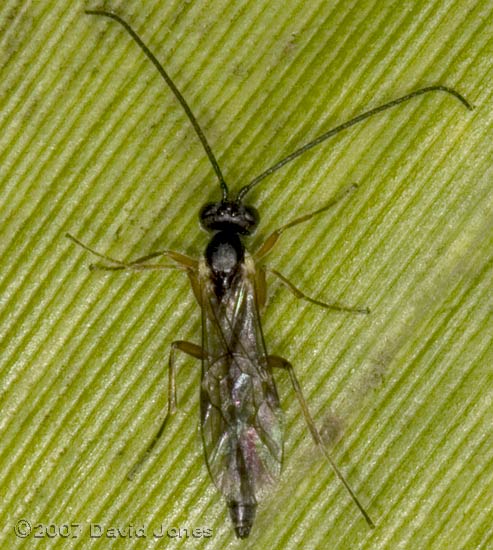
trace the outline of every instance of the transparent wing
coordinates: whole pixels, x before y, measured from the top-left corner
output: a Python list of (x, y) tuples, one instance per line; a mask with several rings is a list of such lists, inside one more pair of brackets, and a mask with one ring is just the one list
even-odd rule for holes
[(267, 364), (255, 290), (255, 267), (252, 259), (247, 256), (244, 266), (221, 298), (216, 297), (208, 268), (203, 263), (200, 272), (204, 359), (201, 392), (202, 433), (205, 453), (210, 474), (216, 486), (230, 502), (258, 502), (264, 494), (279, 479), (282, 457), (282, 424), (283, 418), (271, 370)]

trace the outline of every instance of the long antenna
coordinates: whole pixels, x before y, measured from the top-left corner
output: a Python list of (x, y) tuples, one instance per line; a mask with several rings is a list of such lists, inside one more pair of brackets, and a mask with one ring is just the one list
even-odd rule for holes
[(85, 10), (85, 14), (104, 16), (113, 19), (122, 25), (157, 69), (183, 108), (202, 144), (208, 158), (218, 178), (224, 201), (228, 198), (228, 188), (221, 171), (218, 163), (206, 138), (199, 124), (183, 96), (165, 70), (152, 52), (128, 23), (115, 13), (102, 10)]
[(301, 155), (319, 144), (341, 132), (381, 112), (396, 106), (402, 103), (429, 92), (439, 91), (448, 93), (456, 98), (469, 110), (473, 110), (473, 106), (460, 93), (453, 89), (442, 85), (436, 85), (422, 88), (372, 109), (332, 129), (306, 144), (281, 160), (266, 170), (241, 189), (236, 199), (241, 202), (246, 194), (264, 179)]

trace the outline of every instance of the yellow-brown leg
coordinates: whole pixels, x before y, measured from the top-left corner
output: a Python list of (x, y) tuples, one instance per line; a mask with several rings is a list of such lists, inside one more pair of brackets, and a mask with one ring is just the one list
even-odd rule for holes
[(181, 351), (197, 359), (202, 359), (204, 354), (201, 347), (190, 342), (180, 340), (172, 342), (169, 358), (168, 381), (168, 394), (167, 411), (164, 419), (158, 431), (139, 461), (133, 466), (127, 477), (132, 480), (138, 471), (150, 456), (152, 451), (158, 442), (165, 429), (168, 421), (177, 411), (176, 373), (176, 361), (175, 354), (177, 350)]
[(315, 216), (326, 211), (335, 205), (348, 194), (355, 191), (358, 187), (356, 184), (351, 184), (345, 188), (320, 209), (299, 217), (282, 226), (270, 234), (254, 255), (254, 259), (258, 260), (269, 254), (284, 231), (299, 224), (306, 222)]
[(266, 271), (278, 277), (285, 287), (289, 289), (295, 297), (302, 299), (319, 306), (328, 309), (339, 311), (363, 314), (369, 314), (371, 310), (367, 307), (362, 308), (358, 307), (348, 306), (335, 302), (331, 303), (323, 302), (308, 296), (296, 287), (284, 276), (276, 270), (268, 268), (265, 268)]
[(267, 356), (268, 364), (273, 368), (280, 368), (286, 370), (288, 373), (302, 411), (305, 421), (316, 444), (326, 459), (330, 464), (332, 468), (347, 490), (368, 524), (372, 528), (376, 527), (368, 514), (359, 501), (356, 495), (328, 452), (324, 444), (321, 436), (315, 425), (314, 421), (309, 411), (308, 406), (302, 392), (301, 387), (295, 373), (292, 364), (285, 359), (275, 355)]
[[(189, 269), (196, 270), (198, 266), (198, 262), (192, 258), (178, 252), (167, 250), (155, 252), (136, 259), (129, 262), (125, 262), (111, 257), (101, 253), (91, 248), (67, 232), (66, 236), (76, 244), (98, 257), (113, 265), (97, 263), (89, 265), (91, 270), (120, 271), (135, 271), (171, 269)], [(164, 256), (175, 262), (175, 265), (147, 264), (145, 262), (160, 256)]]

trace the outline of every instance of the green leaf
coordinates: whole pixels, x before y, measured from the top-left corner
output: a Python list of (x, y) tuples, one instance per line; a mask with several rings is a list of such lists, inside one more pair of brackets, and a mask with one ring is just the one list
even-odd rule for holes
[[(311, 297), (372, 308), (369, 316), (333, 313), (297, 300), (273, 280), (263, 326), (269, 350), (293, 362), (311, 410), (334, 458), (378, 527), (371, 531), (310, 438), (287, 377), (278, 374), (279, 390), (287, 414), (284, 474), (278, 489), (260, 506), (249, 543), (259, 548), (434, 548), (491, 548), (493, 334), (491, 280), (493, 273), (492, 113), (493, 7), (489, 1), (338, 2), (287, 0), (283, 2), (172, 2), (161, 0), (86, 4), (56, 0), (29, 3), (10, 0), (0, 6), (0, 225), (1, 237), (0, 474), (2, 534), (6, 548), (67, 547), (62, 535), (38, 541), (39, 526), (25, 539), (13, 530), (19, 520), (46, 525), (80, 524), (70, 548), (149, 548), (178, 543), (210, 548), (237, 547), (226, 506), (209, 479), (202, 452), (199, 427), (200, 366), (188, 358), (180, 359), (178, 377), (179, 411), (142, 470), (132, 482), (125, 477), (159, 429), (166, 407), (168, 353), (173, 339), (200, 341), (200, 311), (182, 273), (100, 273), (86, 269), (96, 259), (64, 237), (67, 231), (104, 254), (127, 260), (168, 247), (199, 258), (208, 239), (198, 226), (197, 212), (205, 202), (219, 198), (218, 182), (188, 119), (154, 68), (118, 23), (82, 13), (85, 8), (110, 8), (126, 19), (161, 60), (186, 98), (212, 146), (233, 192), (292, 151), (350, 118), (421, 87), (440, 84), (455, 88), (476, 106), (472, 113), (447, 93), (431, 93), (379, 115), (325, 142), (263, 181), (247, 198), (261, 211), (261, 228), (248, 245), (253, 251), (272, 230), (321, 206), (354, 181), (360, 188), (327, 213), (285, 233), (267, 261)], [(106, 528), (146, 527), (145, 537), (93, 536), (91, 522)], [(188, 529), (190, 537), (171, 531), (159, 540), (152, 533), (161, 527)], [(191, 536), (197, 528), (212, 529), (212, 538)]]

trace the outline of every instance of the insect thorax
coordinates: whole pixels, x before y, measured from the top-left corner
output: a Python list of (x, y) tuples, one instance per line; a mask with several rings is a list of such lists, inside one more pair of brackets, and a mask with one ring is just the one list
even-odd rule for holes
[(233, 280), (238, 273), (244, 261), (245, 253), (245, 249), (238, 234), (234, 232), (221, 231), (212, 236), (205, 253), (206, 261), (211, 271), (216, 296), (220, 299), (231, 286)]

